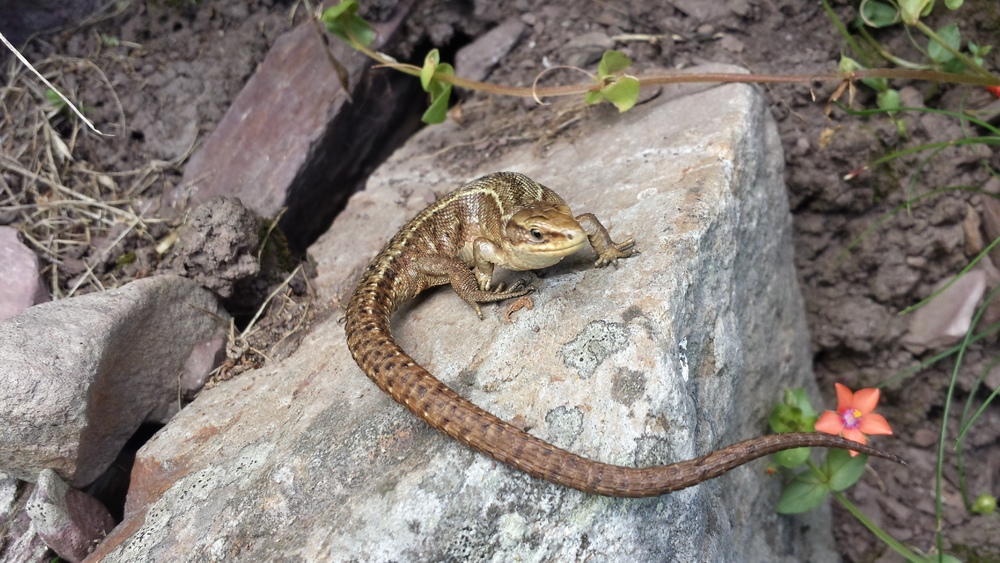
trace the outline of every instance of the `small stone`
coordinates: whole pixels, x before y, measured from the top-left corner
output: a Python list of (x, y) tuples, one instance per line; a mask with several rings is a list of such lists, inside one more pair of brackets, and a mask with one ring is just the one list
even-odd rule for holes
[(39, 263), (37, 255), (20, 241), (17, 230), (8, 226), (0, 226), (0, 320), (12, 317), (31, 306), (49, 300), (49, 296), (39, 275)]
[(231, 297), (237, 284), (255, 277), (260, 271), (260, 264), (257, 259), (260, 226), (257, 217), (236, 197), (216, 197), (197, 207), (190, 215), (185, 224), (178, 229), (178, 242), (170, 256), (166, 258), (159, 272), (183, 275), (223, 298)]
[(576, 36), (568, 42), (559, 50), (564, 64), (575, 67), (584, 68), (600, 60), (604, 52), (614, 47), (614, 41), (606, 34), (602, 32), (590, 32)]
[(52, 469), (45, 469), (39, 475), (36, 486), (27, 503), (26, 509), (37, 531), (46, 544), (65, 560), (75, 563), (82, 561), (116, 524), (107, 508), (96, 499), (78, 490), (70, 488)]
[(480, 81), (486, 79), (499, 62), (507, 55), (520, 40), (526, 30), (525, 23), (515, 18), (510, 18), (469, 44), (461, 48), (456, 55), (455, 62), (456, 74), (474, 80)]
[(733, 53), (742, 53), (744, 49), (744, 43), (732, 35), (726, 34), (720, 39), (720, 45), (725, 49)]
[(938, 433), (926, 428), (920, 428), (915, 431), (913, 435), (913, 443), (918, 447), (923, 448), (927, 448), (937, 443), (938, 441)]
[(920, 108), (924, 107), (924, 98), (922, 93), (916, 88), (912, 86), (906, 86), (899, 89), (900, 102), (903, 107), (916, 108)]
[(47, 563), (52, 560), (52, 554), (42, 538), (38, 536), (38, 532), (24, 508), (27, 503), (28, 497), (34, 489), (34, 485), (20, 481), (0, 471), (0, 530), (3, 530), (3, 539), (0, 543), (0, 561), (17, 561)]

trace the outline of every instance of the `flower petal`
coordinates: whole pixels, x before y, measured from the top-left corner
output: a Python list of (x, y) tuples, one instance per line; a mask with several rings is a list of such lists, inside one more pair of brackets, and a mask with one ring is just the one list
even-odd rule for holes
[(857, 409), (861, 414), (863, 416), (872, 412), (875, 408), (879, 400), (880, 394), (879, 389), (865, 388), (854, 393), (853, 400), (853, 408)]
[(843, 418), (837, 413), (828, 410), (823, 413), (816, 422), (814, 426), (815, 430), (819, 432), (835, 435), (839, 435), (843, 430), (845, 425), (844, 426)]
[(842, 412), (846, 409), (853, 408), (853, 392), (845, 386), (839, 383), (835, 383), (835, 385), (838, 401), (837, 412)]
[(858, 430), (867, 435), (890, 435), (893, 433), (887, 421), (882, 415), (872, 413), (862, 416), (859, 421)]
[(863, 445), (867, 443), (867, 438), (864, 433), (859, 430), (855, 428), (847, 428), (843, 431), (842, 436), (846, 439), (857, 442)]

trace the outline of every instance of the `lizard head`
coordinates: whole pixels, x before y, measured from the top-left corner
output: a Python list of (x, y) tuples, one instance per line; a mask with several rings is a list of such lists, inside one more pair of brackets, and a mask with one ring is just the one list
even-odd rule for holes
[(567, 205), (561, 203), (537, 202), (520, 210), (511, 217), (505, 228), (506, 242), (506, 251), (511, 263), (507, 266), (520, 270), (543, 268), (556, 264), (564, 257), (581, 249), (588, 240), (587, 236)]

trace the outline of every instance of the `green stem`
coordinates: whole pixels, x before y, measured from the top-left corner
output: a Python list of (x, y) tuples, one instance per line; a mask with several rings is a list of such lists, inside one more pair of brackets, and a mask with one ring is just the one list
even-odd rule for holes
[(840, 492), (833, 492), (834, 497), (863, 525), (870, 531), (887, 545), (907, 560), (913, 562), (923, 562), (927, 559), (915, 553), (893, 537), (869, 519)]
[[(973, 319), (958, 350), (947, 392), (942, 415), (941, 430), (939, 438), (935, 476), (936, 509), (935, 514), (936, 542), (939, 556), (943, 554), (943, 532), (942, 528), (943, 516), (943, 470), (946, 440), (947, 436), (947, 422), (959, 372), (965, 352), (969, 345), (973, 335), (975, 327), (987, 307), (981, 307)], [(1000, 240), (998, 237), (984, 252), (986, 252)], [(997, 291), (996, 287), (991, 294)]]
[(852, 35), (848, 31), (829, 4), (827, 0), (821, 0), (823, 6), (829, 18), (851, 50), (855, 57), (861, 61), (867, 67), (872, 66), (869, 61), (866, 53), (862, 51)]
[(952, 54), (961, 61), (970, 69), (974, 72), (983, 76), (991, 76), (989, 72), (982, 68), (971, 59), (959, 51), (953, 48), (934, 31), (921, 21), (917, 20), (913, 25), (928, 37), (936, 42), (944, 49)]
[(869, 34), (865, 28), (861, 28), (860, 33), (869, 45), (882, 57), (887, 61), (901, 67), (910, 69), (923, 70), (933, 68), (928, 65), (922, 65), (899, 58), (886, 51), (884, 47)]

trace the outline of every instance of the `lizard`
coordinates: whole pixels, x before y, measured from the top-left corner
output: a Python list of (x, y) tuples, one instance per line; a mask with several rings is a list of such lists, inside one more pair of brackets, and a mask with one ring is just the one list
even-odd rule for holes
[(390, 316), (405, 302), (428, 288), (447, 284), (483, 318), (479, 304), (520, 297), (534, 290), (522, 280), (507, 288), (491, 284), (495, 265), (516, 272), (550, 267), (589, 244), (597, 254), (596, 268), (636, 254), (633, 238), (614, 243), (608, 231), (592, 213), (574, 216), (566, 202), (550, 189), (519, 173), (499, 172), (476, 179), (425, 208), (397, 232), (367, 267), (347, 306), (345, 330), (348, 347), (358, 365), (377, 386), (431, 426), (475, 450), (538, 478), (593, 494), (620, 497), (655, 496), (673, 492), (719, 476), (740, 465), (778, 451), (801, 447), (823, 447), (847, 449), (903, 462), (895, 455), (833, 435), (800, 432), (768, 435), (739, 442), (694, 459), (661, 466), (637, 468), (605, 464), (563, 450), (504, 421), (459, 395), (421, 366), (395, 342), (390, 331)]

